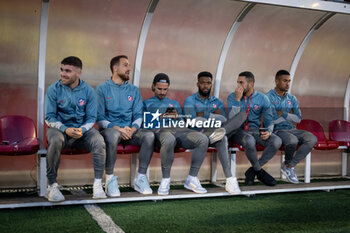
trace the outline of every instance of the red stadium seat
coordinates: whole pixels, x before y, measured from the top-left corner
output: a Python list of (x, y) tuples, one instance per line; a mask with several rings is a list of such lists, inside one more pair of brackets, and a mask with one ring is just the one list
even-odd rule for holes
[[(237, 148), (241, 151), (245, 151), (244, 147), (241, 145), (231, 142), (229, 142), (229, 147), (232, 148)], [(256, 146), (257, 151), (264, 151), (265, 148), (262, 146), (258, 144)]]
[[(175, 147), (174, 149), (174, 153), (179, 153), (186, 152), (186, 149), (185, 148)], [(154, 152), (159, 153), (160, 153), (160, 148), (155, 146), (154, 151)]]
[(350, 122), (343, 120), (334, 120), (329, 123), (329, 136), (330, 140), (336, 141), (340, 143), (338, 144), (341, 146), (345, 146), (349, 148), (350, 148)]
[(320, 123), (314, 120), (308, 119), (303, 119), (297, 126), (298, 129), (300, 129), (308, 131), (312, 133), (316, 136), (318, 141), (314, 147), (315, 149), (322, 150), (329, 150), (336, 149), (339, 147), (339, 143), (335, 141), (329, 140), (326, 137), (323, 129)]
[(25, 116), (13, 115), (9, 115), (0, 117), (0, 155), (28, 155), (36, 153), (39, 149), (39, 142), (37, 138), (37, 134), (35, 125), (32, 119)]
[(207, 152), (212, 153), (216, 153), (217, 151), (218, 150), (214, 147), (208, 147)]
[(126, 145), (118, 144), (117, 149), (117, 154), (131, 154), (138, 153), (140, 149), (140, 147), (139, 146), (131, 145)]
[[(127, 154), (138, 153), (140, 149), (140, 147), (138, 146), (130, 145), (126, 145), (118, 144), (117, 149), (117, 154)], [(74, 148), (64, 148), (61, 153), (67, 155), (85, 154), (89, 153), (89, 152), (85, 150), (81, 150)]]

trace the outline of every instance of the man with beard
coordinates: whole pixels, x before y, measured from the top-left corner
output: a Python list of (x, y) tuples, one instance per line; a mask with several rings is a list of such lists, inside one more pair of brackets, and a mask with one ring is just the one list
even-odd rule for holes
[[(289, 182), (297, 184), (299, 182), (294, 169), (299, 162), (307, 156), (317, 142), (317, 138), (311, 133), (304, 130), (300, 130), (296, 129), (293, 123), (299, 123), (301, 119), (301, 112), (296, 97), (288, 93), (291, 79), (288, 71), (284, 70), (280, 70), (276, 73), (275, 80), (276, 87), (266, 94), (270, 100), (273, 109), (274, 117), (274, 133), (282, 139), (282, 143), (285, 147), (285, 161), (282, 166), (281, 170)], [(298, 143), (301, 146), (297, 149)]]
[[(276, 180), (261, 167), (265, 164), (274, 156), (281, 145), (281, 139), (272, 133), (273, 129), (273, 115), (269, 99), (262, 93), (254, 90), (255, 77), (250, 71), (246, 71), (239, 74), (237, 81), (237, 86), (234, 92), (229, 95), (227, 99), (227, 103), (230, 117), (242, 112), (246, 114), (246, 119), (240, 130), (230, 138), (233, 142), (242, 145), (245, 149), (245, 153), (252, 166), (245, 173), (245, 181), (247, 185), (253, 185), (254, 183), (255, 175), (262, 182), (267, 185), (272, 186), (276, 185)], [(265, 147), (264, 151), (259, 160), (257, 157), (256, 143)], [(261, 128), (261, 118), (263, 115), (263, 119), (265, 128)]]
[(51, 202), (58, 202), (66, 200), (59, 189), (56, 179), (61, 156), (61, 149), (75, 147), (76, 148), (90, 151), (93, 156), (94, 178), (93, 189), (93, 198), (107, 198), (102, 187), (102, 180), (105, 162), (105, 144), (103, 138), (93, 126), (96, 120), (97, 110), (97, 104), (95, 92), (87, 83), (80, 79), (82, 71), (82, 61), (77, 57), (71, 56), (61, 60), (61, 71), (60, 73), (61, 79), (48, 87), (45, 98), (45, 121), (48, 126), (47, 133), (48, 146), (46, 159), (47, 163), (47, 176), (49, 184), (45, 197)]
[[(198, 193), (205, 193), (208, 191), (201, 186), (199, 179), (197, 177), (198, 172), (207, 152), (209, 141), (207, 136), (197, 131), (191, 129), (178, 127), (162, 128), (163, 124), (160, 129), (155, 130), (155, 134), (157, 143), (160, 148), (160, 152), (162, 172), (163, 177), (158, 190), (158, 195), (168, 195), (170, 187), (170, 172), (174, 157), (174, 152), (175, 146), (187, 149), (193, 149), (190, 171), (184, 186), (188, 189)], [(152, 86), (152, 91), (154, 92), (154, 96), (144, 101), (144, 112), (157, 113), (158, 111), (161, 115), (161, 119), (164, 119), (166, 123), (170, 121), (181, 121), (182, 109), (178, 101), (166, 97), (169, 88), (170, 82), (168, 75), (163, 73), (159, 73), (154, 78)], [(220, 128), (221, 129), (215, 129), (209, 136), (210, 141), (213, 142), (220, 140), (225, 136), (224, 130)], [(231, 194), (235, 187), (227, 187), (227, 189)]]
[(117, 178), (114, 174), (114, 168), (117, 156), (117, 146), (119, 142), (126, 144), (136, 145), (140, 146), (138, 174), (134, 183), (134, 189), (142, 194), (152, 194), (146, 174), (151, 158), (153, 152), (154, 140), (154, 136), (153, 132), (147, 131), (140, 128), (142, 121), (143, 107), (141, 95), (139, 89), (128, 82), (130, 69), (130, 64), (127, 56), (122, 55), (111, 58), (110, 66), (112, 78), (97, 86), (96, 90), (98, 98), (98, 114), (97, 118), (99, 129), (105, 140), (106, 146), (106, 191), (108, 196), (120, 196), (120, 192), (118, 186)]
[[(221, 140), (211, 145), (217, 148), (219, 158), (223, 168), (224, 173), (226, 177), (226, 186), (230, 186), (237, 187), (231, 194), (236, 193), (240, 193), (236, 177), (233, 177), (230, 167), (228, 152), (228, 146), (227, 137), (231, 137), (245, 120), (245, 114), (238, 114), (231, 119), (227, 120), (226, 116), (226, 112), (222, 100), (214, 96), (210, 96), (212, 85), (212, 73), (205, 71), (198, 73), (197, 81), (198, 92), (186, 98), (184, 105), (184, 112), (186, 116), (197, 121), (204, 121), (210, 118), (223, 122), (222, 126), (226, 132), (226, 136)], [(198, 129), (204, 131), (208, 129)]]

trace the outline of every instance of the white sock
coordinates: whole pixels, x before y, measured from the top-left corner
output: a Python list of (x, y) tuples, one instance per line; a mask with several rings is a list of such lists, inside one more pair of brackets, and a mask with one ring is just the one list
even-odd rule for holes
[(142, 176), (146, 176), (146, 174), (144, 174), (138, 173), (138, 178), (141, 178)]
[(170, 178), (162, 178), (162, 181), (160, 182), (166, 181), (170, 181)]
[(106, 175), (106, 182), (107, 184), (109, 180), (113, 178), (113, 174), (108, 175), (107, 173)]
[(190, 179), (194, 178), (194, 176), (188, 175), (188, 179), (192, 180)]
[(95, 177), (94, 181), (94, 185), (102, 185), (102, 179), (96, 179)]

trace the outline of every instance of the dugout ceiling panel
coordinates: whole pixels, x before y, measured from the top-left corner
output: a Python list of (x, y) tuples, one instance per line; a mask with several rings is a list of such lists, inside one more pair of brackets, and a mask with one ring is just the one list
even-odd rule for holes
[(51, 0), (50, 3), (47, 42), (46, 73), (46, 84), (49, 85), (59, 79), (59, 69), (62, 58), (72, 55), (80, 57), (83, 62), (83, 73), (82, 78), (90, 84), (94, 86), (110, 78), (111, 74), (109, 63), (112, 57), (122, 54), (128, 55), (133, 66), (135, 59), (138, 39), (142, 24), (150, 0), (102, 0), (98, 1), (92, 0)]
[(171, 90), (176, 89), (191, 92), (196, 92), (197, 74), (201, 71), (206, 70), (211, 72), (215, 76), (217, 65), (222, 47), (228, 32), (235, 18), (246, 3), (223, 0), (212, 1), (206, 0), (160, 0), (154, 13), (146, 42), (142, 64), (140, 84), (140, 88), (150, 88), (154, 76), (161, 71), (169, 75), (171, 82)]
[(0, 3), (0, 60), (0, 83), (21, 84), (25, 84), (36, 85), (38, 57), (39, 33), (41, 2), (33, 0), (19, 0), (7, 1), (1, 0)]
[(324, 13), (314, 11), (283, 7), (257, 4), (253, 7), (243, 20), (238, 29), (232, 42), (226, 61), (223, 74), (220, 92), (220, 96), (226, 101), (227, 95), (236, 89), (236, 81), (239, 73), (247, 70), (252, 72), (255, 76), (255, 88), (260, 91), (266, 92), (274, 87), (274, 75), (280, 69), (284, 69), (289, 70), (291, 63), (300, 43), (313, 25)]
[(0, 101), (0, 116), (12, 114), (21, 114), (36, 119), (36, 111), (28, 111), (28, 107), (36, 110), (37, 103), (36, 98), (37, 83), (39, 34), (41, 2), (32, 0), (18, 0), (8, 1), (0, 0)]
[(329, 97), (344, 98), (348, 79), (350, 74), (350, 15), (336, 14), (326, 22), (320, 29), (316, 31), (305, 50), (298, 67), (296, 71), (292, 92), (298, 95), (305, 95)]

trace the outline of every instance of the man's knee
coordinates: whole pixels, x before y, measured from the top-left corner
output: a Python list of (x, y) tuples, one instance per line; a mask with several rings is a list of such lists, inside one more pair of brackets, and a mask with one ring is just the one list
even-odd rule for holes
[(312, 148), (316, 145), (317, 141), (317, 137), (313, 134), (309, 132), (306, 132), (304, 138), (305, 143), (307, 143), (310, 148)]
[(209, 143), (209, 138), (205, 135), (201, 133), (198, 132), (196, 135), (196, 140), (197, 138), (196, 142), (197, 146), (203, 147), (201, 146), (207, 147)]
[(48, 143), (49, 145), (58, 146), (62, 146), (64, 142), (64, 137), (63, 133), (58, 130), (54, 129), (49, 130), (51, 131), (50, 134), (49, 132), (47, 137)]
[(120, 133), (119, 131), (112, 128), (108, 128), (110, 129), (105, 129), (103, 133), (103, 137), (106, 144), (118, 144), (120, 140)]
[(106, 145), (105, 146), (105, 141), (101, 134), (99, 134), (98, 132), (92, 137), (91, 142), (92, 149), (105, 149)]
[(298, 143), (298, 140), (294, 135), (290, 134), (283, 140), (284, 145), (287, 147), (297, 147)]
[(176, 138), (175, 137), (172, 133), (168, 132), (162, 132), (160, 135), (159, 141), (160, 139), (161, 146), (170, 146), (175, 147), (176, 142)]
[(273, 134), (270, 137), (269, 142), (268, 144), (274, 147), (274, 148), (278, 150), (281, 146), (282, 144), (282, 140), (277, 136)]
[(142, 131), (141, 142), (142, 144), (145, 143), (150, 146), (153, 146), (155, 138), (154, 133), (150, 131), (144, 131), (143, 133)]
[(255, 138), (251, 135), (247, 135), (249, 134), (245, 135), (244, 135), (242, 139), (242, 145), (243, 147), (248, 149), (251, 148), (255, 148), (256, 146), (256, 142)]

